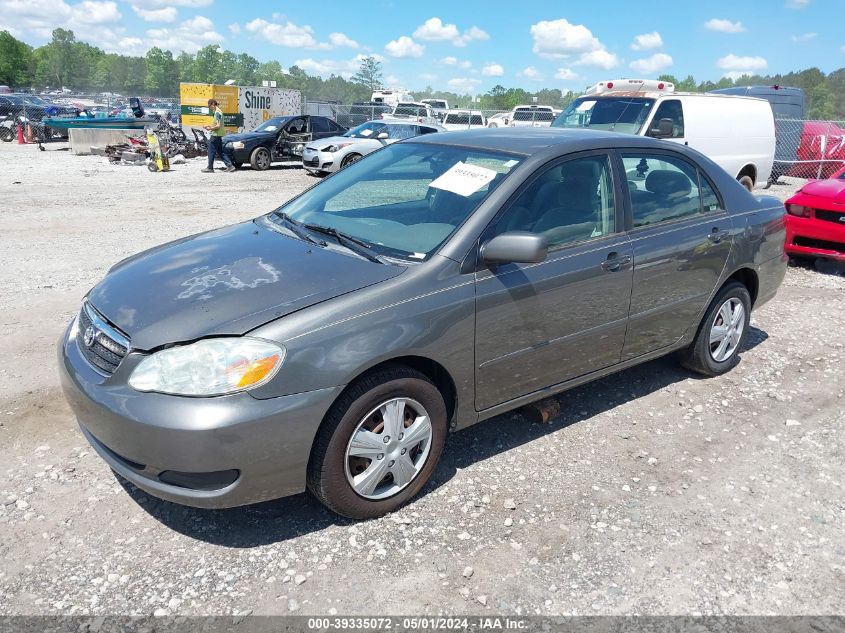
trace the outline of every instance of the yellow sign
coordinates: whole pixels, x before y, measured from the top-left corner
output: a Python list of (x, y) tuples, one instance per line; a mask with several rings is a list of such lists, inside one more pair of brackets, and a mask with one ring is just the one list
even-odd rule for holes
[(235, 86), (189, 83), (180, 83), (180, 93), (182, 124), (191, 127), (202, 127), (210, 125), (213, 120), (208, 107), (208, 99), (215, 99), (223, 112), (226, 132), (235, 132), (243, 123), (243, 117), (238, 110), (239, 87)]

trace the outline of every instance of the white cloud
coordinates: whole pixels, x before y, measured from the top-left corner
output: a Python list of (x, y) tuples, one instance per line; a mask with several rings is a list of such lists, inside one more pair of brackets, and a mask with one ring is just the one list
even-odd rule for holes
[[(311, 58), (297, 59), (293, 64), (311, 73), (326, 76), (333, 74), (341, 76), (348, 79), (359, 70), (361, 62), (367, 56), (359, 54), (352, 58), (345, 60), (338, 60), (326, 59), (318, 61)], [(371, 55), (378, 61), (385, 60), (381, 55)]]
[(271, 43), (281, 46), (299, 48), (329, 48), (329, 46), (319, 44), (313, 36), (313, 30), (309, 25), (300, 26), (290, 21), (282, 22), (269, 22), (258, 17), (245, 25), (246, 30)]
[(397, 58), (417, 58), (423, 55), (425, 47), (416, 42), (410, 37), (402, 35), (398, 39), (388, 42), (385, 46), (385, 50), (389, 56)]
[(469, 60), (460, 60), (453, 56), (449, 56), (440, 60), (443, 65), (450, 66), (456, 66), (465, 69), (471, 68), (472, 64)]
[(213, 0), (131, 0), (135, 4), (141, 4), (146, 7), (151, 8), (158, 8), (171, 6), (175, 7), (196, 8), (202, 8), (210, 6), (213, 4)]
[(389, 74), (385, 79), (387, 86), (398, 86), (402, 83), (398, 76), (393, 74)]
[(809, 5), (810, 0), (787, 0), (786, 6), (793, 9), (802, 9)]
[(241, 33), (241, 28), (240, 24), (236, 23), (228, 24), (228, 28), (231, 33), (236, 35)]
[(158, 29), (151, 29), (146, 32), (149, 46), (157, 46), (163, 49), (174, 51), (183, 51), (194, 53), (207, 44), (223, 42), (223, 36), (215, 30), (213, 22), (208, 18), (198, 15), (191, 19), (184, 21), (175, 29), (162, 28)]
[(481, 80), (470, 78), (458, 77), (460, 78), (453, 78), (447, 81), (447, 85), (459, 93), (474, 93), (478, 85), (481, 84)]
[(338, 32), (334, 32), (329, 35), (330, 44), (336, 47), (347, 47), (355, 49), (359, 47), (358, 42), (350, 38), (343, 33)]
[(713, 18), (704, 23), (704, 27), (709, 30), (717, 32), (734, 34), (737, 33), (745, 32), (746, 30), (745, 26), (739, 21), (735, 22), (725, 19)]
[(642, 34), (636, 36), (633, 43), (631, 45), (631, 49), (638, 51), (650, 50), (660, 48), (663, 46), (663, 41), (661, 35), (656, 31)]
[(758, 56), (739, 56), (730, 54), (717, 60), (716, 66), (721, 69), (731, 71), (742, 70), (758, 71), (766, 69), (768, 65), (766, 58)]
[(801, 43), (810, 41), (817, 37), (817, 33), (813, 32), (809, 32), (798, 35), (792, 35), (791, 38), (792, 42)]
[(437, 75), (429, 73), (423, 73), (419, 75), (419, 78), (425, 81), (433, 81), (437, 79)]
[(542, 73), (532, 66), (528, 66), (521, 71), (517, 73), (519, 77), (523, 77), (532, 81), (542, 81), (543, 77)]
[(638, 73), (645, 75), (655, 75), (672, 66), (673, 60), (670, 55), (663, 53), (656, 53), (646, 58), (643, 58), (632, 61), (629, 65), (631, 69)]
[(147, 22), (156, 22), (171, 23), (176, 21), (177, 17), (177, 10), (173, 7), (168, 7), (160, 9), (146, 10), (133, 5), (132, 8), (135, 13), (142, 19)]
[(717, 60), (716, 65), (720, 69), (724, 70), (723, 77), (727, 77), (732, 79), (736, 79), (744, 75), (752, 75), (764, 70), (768, 67), (767, 59), (759, 56), (738, 56), (730, 54)]
[(149, 47), (145, 45), (142, 39), (137, 37), (124, 37), (119, 40), (117, 45), (116, 50), (124, 54), (137, 56), (141, 56), (145, 54)]
[(471, 41), (478, 40), (485, 40), (489, 39), (489, 35), (484, 31), (476, 26), (472, 26), (461, 34), (456, 24), (444, 24), (439, 17), (432, 17), (427, 20), (415, 30), (413, 37), (419, 40), (426, 41), (446, 41), (450, 42), (456, 46), (464, 46)]
[(572, 81), (581, 79), (581, 77), (575, 72), (568, 68), (558, 68), (554, 76), (557, 79), (567, 81)]
[(481, 73), (484, 76), (495, 77), (499, 77), (504, 75), (504, 69), (500, 64), (496, 63), (489, 63), (482, 68)]
[(599, 50), (605, 48), (586, 26), (569, 23), (565, 18), (552, 21), (541, 21), (531, 26), (530, 31), (534, 42), (533, 47), (533, 52), (543, 57), (554, 58), (562, 58), (572, 55)]
[(72, 21), (82, 24), (102, 24), (118, 22), (122, 16), (115, 2), (109, 1), (102, 2), (91, 0), (86, 0), (72, 6)]
[(582, 54), (577, 60), (573, 62), (574, 65), (598, 68), (605, 70), (610, 70), (620, 65), (620, 61), (617, 55), (611, 53), (604, 49), (601, 49)]

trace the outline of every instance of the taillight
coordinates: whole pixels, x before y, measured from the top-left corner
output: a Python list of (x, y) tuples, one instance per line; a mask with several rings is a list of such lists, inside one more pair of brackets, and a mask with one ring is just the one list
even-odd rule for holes
[(788, 213), (794, 216), (799, 217), (803, 217), (807, 218), (811, 217), (811, 208), (802, 205), (792, 204), (786, 204), (786, 209)]
[(663, 83), (658, 83), (657, 87), (659, 91), (660, 90), (663, 90), (665, 86), (664, 85)]
[(606, 84), (607, 88), (608, 89), (612, 89), (614, 85), (613, 82), (609, 82)]

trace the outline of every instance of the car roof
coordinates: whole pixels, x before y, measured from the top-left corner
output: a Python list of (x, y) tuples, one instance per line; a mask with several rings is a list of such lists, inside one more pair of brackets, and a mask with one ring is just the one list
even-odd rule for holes
[(673, 149), (677, 152), (683, 148), (653, 138), (595, 130), (552, 128), (485, 128), (449, 132), (435, 135), (415, 137), (414, 142), (459, 146), (483, 150), (513, 153), (528, 156), (541, 152), (554, 146), (566, 153), (602, 148), (625, 147), (650, 147), (656, 149)]

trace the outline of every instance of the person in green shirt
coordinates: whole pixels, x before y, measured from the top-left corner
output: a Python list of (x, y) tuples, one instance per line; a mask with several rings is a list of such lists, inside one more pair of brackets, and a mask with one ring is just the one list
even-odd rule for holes
[(230, 158), (224, 151), (222, 140), (225, 133), (224, 120), (223, 113), (215, 99), (209, 99), (208, 102), (209, 109), (213, 117), (213, 124), (204, 128), (211, 133), (208, 145), (208, 161), (207, 168), (201, 170), (206, 173), (213, 173), (213, 166), (215, 158), (218, 154), (226, 166), (226, 171), (231, 172), (237, 171), (232, 163)]

